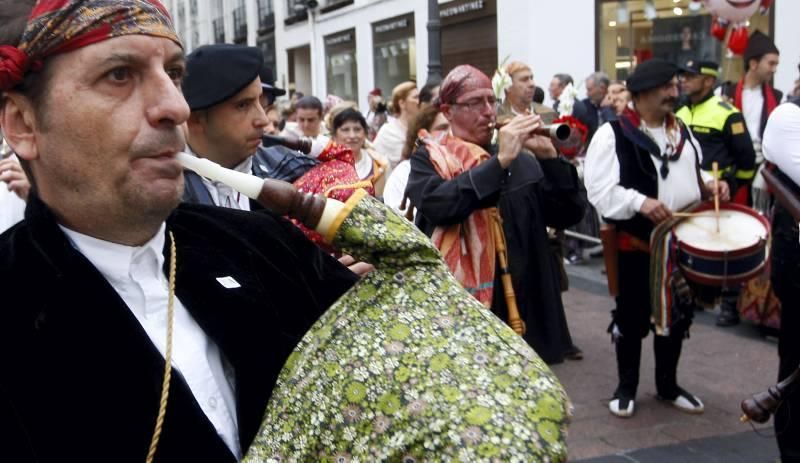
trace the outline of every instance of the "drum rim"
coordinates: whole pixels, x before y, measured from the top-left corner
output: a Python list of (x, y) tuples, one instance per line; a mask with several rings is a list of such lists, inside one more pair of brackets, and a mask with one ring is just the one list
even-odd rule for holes
[(681, 266), (681, 270), (686, 278), (694, 282), (711, 286), (719, 286), (723, 283), (728, 284), (736, 284), (751, 280), (764, 271), (767, 264), (767, 260), (765, 260), (751, 271), (734, 275), (718, 276), (700, 272)]
[[(698, 256), (708, 258), (743, 257), (757, 252), (765, 247), (771, 236), (771, 226), (768, 220), (761, 214), (749, 207), (734, 203), (725, 203), (720, 205), (720, 210), (735, 210), (749, 215), (755, 218), (764, 226), (767, 233), (765, 238), (760, 240), (754, 244), (743, 248), (729, 251), (716, 251), (701, 249), (681, 240), (675, 235), (678, 247), (685, 251)], [(702, 212), (714, 209), (713, 202), (705, 202), (691, 212)], [(676, 227), (686, 219), (684, 219), (675, 224)]]

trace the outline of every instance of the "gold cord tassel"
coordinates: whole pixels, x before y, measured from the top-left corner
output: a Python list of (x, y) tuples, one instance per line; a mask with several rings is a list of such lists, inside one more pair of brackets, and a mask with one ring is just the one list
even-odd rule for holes
[(169, 394), (169, 387), (171, 379), (171, 367), (173, 336), (175, 287), (176, 267), (176, 246), (173, 234), (170, 230), (169, 234), (170, 240), (170, 257), (169, 278), (168, 301), (167, 328), (164, 375), (158, 413), (154, 431), (145, 463), (153, 463), (163, 426)]

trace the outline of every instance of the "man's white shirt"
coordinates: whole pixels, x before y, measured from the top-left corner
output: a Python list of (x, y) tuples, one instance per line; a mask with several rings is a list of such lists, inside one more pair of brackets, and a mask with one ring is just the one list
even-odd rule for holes
[(763, 150), (766, 159), (779, 167), (781, 171), (789, 177), (796, 185), (800, 186), (800, 106), (792, 103), (785, 103), (780, 105), (771, 113), (766, 126), (763, 139)]
[[(616, 136), (610, 124), (606, 123), (599, 128), (592, 139), (586, 155), (584, 171), (584, 180), (589, 200), (603, 217), (620, 220), (630, 219), (638, 212), (647, 197), (634, 189), (620, 186), (620, 167), (616, 150)], [(701, 192), (695, 172), (696, 168), (695, 162), (703, 163), (700, 145), (691, 133), (692, 143), (687, 140), (683, 147), (681, 155), (677, 161), (668, 163), (669, 174), (665, 180), (658, 173), (658, 200), (665, 204), (670, 210), (676, 211), (682, 209), (701, 198)], [(664, 150), (667, 143), (664, 127), (648, 129), (660, 150)], [(658, 172), (661, 165), (661, 159), (651, 154), (650, 156)], [(703, 183), (712, 179), (708, 174), (701, 172)], [(695, 153), (693, 147), (700, 151)]]
[(742, 111), (750, 136), (754, 143), (758, 143), (761, 139), (760, 132), (762, 109), (763, 111), (764, 98), (761, 85), (753, 88), (743, 88), (742, 93)]
[[(100, 272), (117, 292), (139, 322), (154, 345), (164, 357), (166, 350), (166, 337), (168, 294), (168, 279), (163, 271), (166, 226), (162, 224), (161, 228), (151, 240), (141, 246), (133, 247), (101, 240), (69, 229), (59, 225), (76, 249), (84, 255)], [(172, 364), (182, 375), (198, 404), (215, 428), (219, 435), (237, 459), (241, 458), (242, 452), (239, 440), (234, 389), (234, 377), (216, 344), (209, 338), (176, 296), (174, 302), (174, 326)]]

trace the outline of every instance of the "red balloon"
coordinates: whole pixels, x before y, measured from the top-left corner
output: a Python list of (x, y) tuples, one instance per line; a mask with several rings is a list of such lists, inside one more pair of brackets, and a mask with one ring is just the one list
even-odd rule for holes
[(711, 35), (720, 41), (724, 40), (727, 30), (727, 25), (723, 25), (719, 20), (713, 20), (711, 27)]
[(748, 31), (746, 27), (736, 27), (732, 32), (729, 38), (728, 43), (728, 47), (734, 54), (739, 55), (743, 54), (747, 47), (748, 41)]

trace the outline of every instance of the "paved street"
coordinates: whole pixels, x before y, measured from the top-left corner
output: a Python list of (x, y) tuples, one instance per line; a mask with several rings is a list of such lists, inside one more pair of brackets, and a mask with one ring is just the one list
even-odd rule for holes
[(686, 389), (696, 394), (705, 402), (705, 414), (693, 416), (683, 413), (655, 399), (654, 368), (651, 337), (643, 345), (642, 366), (636, 413), (632, 419), (615, 418), (608, 412), (607, 403), (616, 385), (616, 370), (613, 347), (606, 332), (613, 301), (607, 294), (599, 261), (595, 259), (583, 265), (569, 266), (571, 289), (563, 297), (574, 341), (584, 350), (585, 358), (581, 361), (571, 361), (552, 367), (565, 386), (575, 406), (575, 413), (569, 436), (570, 461), (601, 463), (628, 462), (774, 462), (778, 455), (771, 424), (760, 432), (767, 437), (757, 435), (748, 424), (739, 423), (739, 402), (753, 392), (760, 391), (774, 383), (777, 373), (777, 343), (775, 339), (761, 337), (757, 329), (747, 324), (725, 329), (714, 326), (714, 312), (699, 313), (691, 331), (691, 338), (685, 342), (679, 370), (679, 382)]

